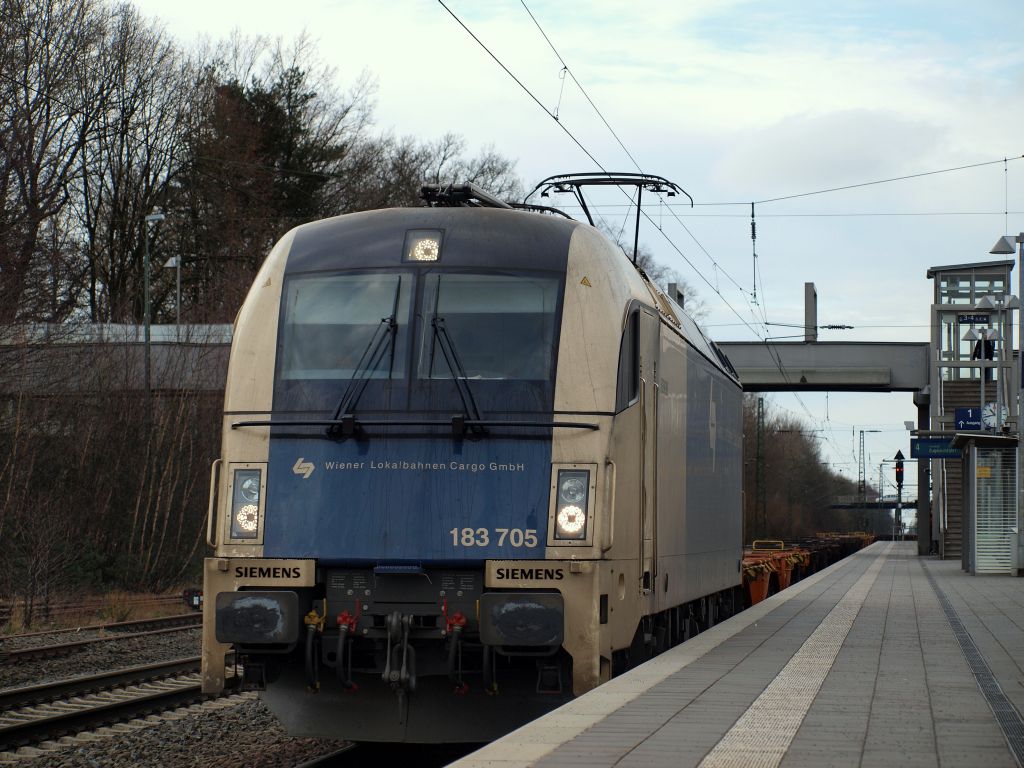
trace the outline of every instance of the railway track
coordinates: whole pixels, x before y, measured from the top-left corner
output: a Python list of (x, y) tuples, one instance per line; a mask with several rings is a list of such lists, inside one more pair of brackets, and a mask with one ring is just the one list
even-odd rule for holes
[[(93, 615), (110, 608), (110, 601), (105, 598), (91, 598), (63, 603), (52, 603), (48, 605), (36, 604), (32, 610), (36, 620), (48, 620), (58, 618), (66, 620), (70, 617), (84, 617)], [(161, 606), (172, 603), (180, 604), (183, 598), (179, 593), (175, 595), (158, 595), (143, 597), (122, 598), (116, 602), (119, 607), (130, 609)], [(15, 603), (0, 603), (0, 626), (9, 622), (21, 613), (22, 607)]]
[(176, 616), (115, 623), (81, 628), (80, 630), (61, 630), (12, 636), (6, 639), (6, 644), (33, 639), (37, 640), (49, 636), (61, 637), (87, 631), (110, 633), (55, 643), (28, 645), (24, 647), (4, 647), (0, 644), (0, 663), (16, 663), (21, 661), (67, 655), (86, 646), (118, 640), (146, 637), (190, 629), (201, 625), (202, 618), (201, 614), (191, 613)]
[(37, 685), (0, 691), (0, 751), (11, 750), (116, 723), (173, 709), (209, 698), (201, 692), (199, 672), (200, 657), (192, 657)]

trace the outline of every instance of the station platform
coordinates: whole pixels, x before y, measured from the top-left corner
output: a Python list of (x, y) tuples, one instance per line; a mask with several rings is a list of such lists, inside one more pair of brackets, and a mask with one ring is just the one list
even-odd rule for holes
[(916, 542), (877, 542), (453, 764), (462, 768), (529, 766), (745, 767), (902, 766), (1020, 766), (1024, 753), (1024, 578), (967, 576), (956, 562), (917, 557)]

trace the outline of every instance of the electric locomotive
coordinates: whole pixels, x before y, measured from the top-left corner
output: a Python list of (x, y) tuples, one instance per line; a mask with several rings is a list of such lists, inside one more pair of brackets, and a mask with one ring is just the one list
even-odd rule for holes
[[(222, 454), (212, 473), (208, 539), (215, 553), (204, 562), (203, 688), (216, 693), (226, 685), (225, 653), (234, 648), (244, 686), (256, 688), (291, 734), (363, 741), (453, 742), (490, 740), (594, 687), (733, 610), (741, 564), (741, 388), (728, 360), (685, 313), (596, 228), (576, 220), (508, 206), (470, 186), (426, 189), (431, 206), (354, 213), (301, 226), (281, 238), (264, 263), (235, 321), (224, 408)], [(667, 181), (645, 175), (617, 181), (662, 190)], [(560, 176), (553, 189), (573, 191), (573, 181)]]

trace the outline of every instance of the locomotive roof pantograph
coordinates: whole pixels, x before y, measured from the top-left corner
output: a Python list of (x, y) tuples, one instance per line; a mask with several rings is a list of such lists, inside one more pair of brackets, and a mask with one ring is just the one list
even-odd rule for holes
[(535, 187), (524, 199), (523, 203), (540, 190), (540, 197), (548, 197), (552, 193), (570, 193), (574, 195), (591, 225), (596, 226), (587, 204), (582, 189), (588, 186), (631, 186), (636, 188), (636, 223), (634, 235), (633, 263), (636, 265), (638, 249), (642, 196), (644, 190), (673, 197), (680, 193), (688, 198), (692, 207), (694, 203), (692, 196), (676, 184), (660, 176), (640, 173), (623, 173), (590, 172), (550, 176), (538, 183)]

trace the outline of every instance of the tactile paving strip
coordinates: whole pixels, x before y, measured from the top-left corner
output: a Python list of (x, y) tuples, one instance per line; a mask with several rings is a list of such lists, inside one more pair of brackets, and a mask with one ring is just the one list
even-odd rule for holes
[(984, 657), (964, 625), (952, 604), (928, 568), (923, 567), (925, 574), (942, 607), (948, 622), (979, 687), (991, 709), (1005, 737), (1018, 765), (1024, 765), (1024, 720), (1003, 692)]
[(774, 768), (780, 764), (836, 658), (892, 547), (890, 543), (830, 612), (780, 672), (702, 761), (699, 768)]

